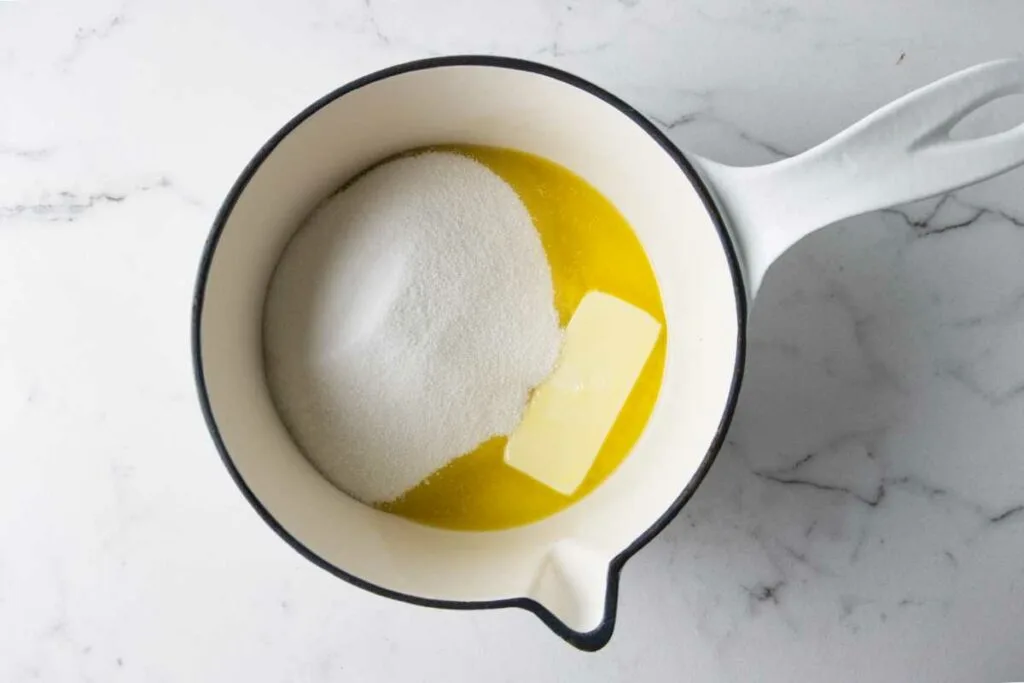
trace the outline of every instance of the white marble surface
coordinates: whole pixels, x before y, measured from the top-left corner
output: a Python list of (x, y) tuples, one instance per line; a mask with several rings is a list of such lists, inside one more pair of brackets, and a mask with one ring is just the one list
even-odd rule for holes
[[(1018, 172), (942, 199), (849, 221), (804, 240), (771, 271), (753, 313), (747, 382), (727, 445), (698, 493), (672, 526), (628, 564), (623, 576), (617, 632), (607, 648), (593, 656), (574, 651), (523, 611), (457, 613), (416, 608), (371, 596), (316, 569), (280, 541), (248, 508), (216, 456), (196, 405), (188, 347), (190, 298), (200, 250), (218, 202), (255, 149), (287, 118), (327, 90), (370, 70), (413, 57), (458, 52), (497, 52), (551, 62), (610, 87), (664, 125), (680, 145), (724, 161), (752, 163), (799, 151), (906, 90), (973, 63), (1023, 53), (1024, 4), (1011, 0), (970, 3), (948, 0), (768, 2), (763, 0), (553, 2), (368, 0), (283, 2), (228, 0), (0, 1), (0, 681), (383, 680), (998, 681), (1024, 678), (1024, 173)], [(1024, 117), (1024, 106), (1006, 106), (976, 125)]]

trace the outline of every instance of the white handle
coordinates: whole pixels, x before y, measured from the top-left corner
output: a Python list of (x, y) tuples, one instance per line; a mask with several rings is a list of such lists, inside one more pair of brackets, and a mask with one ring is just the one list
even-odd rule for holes
[(697, 164), (724, 212), (740, 251), (750, 298), (754, 296), (770, 264), (790, 246), (814, 230), (844, 218), (945, 192), (989, 178), (1024, 163), (1024, 123), (1004, 132), (969, 140), (953, 140), (948, 133), (969, 113), (998, 98), (1024, 92), (1024, 60), (1003, 60), (980, 65), (946, 77), (890, 103), (827, 141), (795, 157), (767, 165), (745, 168), (733, 167), (698, 158)]

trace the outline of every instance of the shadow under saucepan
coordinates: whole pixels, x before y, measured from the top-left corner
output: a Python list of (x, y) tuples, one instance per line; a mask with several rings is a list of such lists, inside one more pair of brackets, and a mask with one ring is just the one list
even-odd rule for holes
[[(694, 646), (724, 649), (777, 642), (780, 655), (833, 661), (863, 647), (862, 655), (899, 648), (900, 639), (948, 638), (976, 620), (1020, 618), (1019, 598), (1011, 603), (1014, 586), (1023, 587), (1024, 509), (1024, 249), (1024, 199), (1009, 207), (1005, 188), (1024, 181), (1023, 171), (983, 186), (843, 222), (809, 236), (774, 264), (752, 309), (746, 373), (739, 404), (727, 441), (705, 481), (676, 520), (625, 568), (620, 596), (619, 637), (643, 637), (644, 611), (673, 612), (699, 636)], [(993, 644), (989, 626), (987, 640), (964, 653), (1022, 666), (1024, 655), (1013, 655), (1013, 634)], [(812, 655), (798, 650), (800, 638), (779, 638), (781, 633), (831, 632)], [(954, 648), (933, 661), (956, 657)]]

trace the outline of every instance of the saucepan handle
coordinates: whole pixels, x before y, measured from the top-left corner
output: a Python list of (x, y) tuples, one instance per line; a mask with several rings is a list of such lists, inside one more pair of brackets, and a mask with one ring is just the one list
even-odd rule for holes
[(769, 266), (785, 250), (810, 232), (844, 218), (949, 191), (994, 176), (1024, 163), (1024, 123), (1006, 131), (975, 139), (953, 140), (949, 132), (967, 115), (995, 99), (1024, 92), (1024, 60), (1001, 60), (973, 67), (942, 79), (892, 102), (825, 142), (797, 156), (771, 164), (748, 168), (734, 167), (699, 158), (695, 160), (725, 216), (742, 257), (749, 296), (753, 298)]

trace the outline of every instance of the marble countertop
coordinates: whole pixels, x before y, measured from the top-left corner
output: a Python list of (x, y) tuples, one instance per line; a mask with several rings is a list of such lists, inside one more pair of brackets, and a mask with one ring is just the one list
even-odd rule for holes
[[(900, 94), (950, 72), (991, 58), (1023, 55), (1024, 4), (1017, 2), (687, 0), (419, 2), (412, 0), (22, 2), (0, 4), (0, 681), (380, 680), (1003, 681), (1024, 678), (1024, 171), (940, 198), (847, 221), (798, 243), (769, 273), (752, 315), (749, 366), (729, 440), (705, 482), (674, 523), (625, 567), (616, 636), (599, 654), (578, 653), (522, 611), (459, 613), (413, 607), (369, 595), (315, 568), (279, 540), (248, 507), (221, 465), (198, 410), (189, 355), (189, 317), (195, 268), (214, 212), (242, 166), (279, 125), (318, 96), (365, 72), (409, 58), (460, 52), (504, 53), (555, 64), (607, 86), (662, 124), (682, 147), (726, 162), (757, 163), (797, 153)], [(1024, 119), (1021, 99), (972, 120), (978, 128)]]

